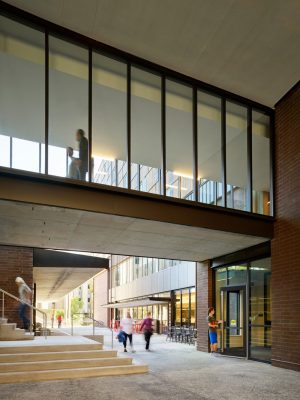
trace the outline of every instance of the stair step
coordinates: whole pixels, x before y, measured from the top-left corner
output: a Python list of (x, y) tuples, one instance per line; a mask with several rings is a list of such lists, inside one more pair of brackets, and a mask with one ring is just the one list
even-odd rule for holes
[(2, 323), (0, 326), (0, 332), (8, 332), (6, 333), (14, 331), (16, 328), (16, 323)]
[(34, 340), (34, 335), (27, 335), (23, 334), (25, 335), (13, 335), (5, 336), (7, 335), (0, 336), (0, 342), (3, 341), (19, 341), (30, 340)]
[(69, 345), (61, 344), (53, 345), (55, 344), (47, 345), (36, 345), (28, 346), (0, 347), (0, 354), (34, 353), (47, 352), (47, 353), (52, 352), (60, 352), (79, 351), (98, 350), (102, 350), (103, 346), (98, 343), (88, 343), (86, 344), (73, 344)]
[(7, 318), (0, 318), (0, 324), (6, 324), (8, 320)]
[(34, 362), (10, 363), (0, 363), (0, 374), (3, 372), (11, 372), (34, 371), (52, 370), (63, 369), (69, 369), (97, 367), (109, 366), (130, 365), (132, 364), (132, 359), (128, 357), (117, 358), (116, 356), (112, 358), (81, 359), (63, 360), (41, 361)]
[(29, 362), (40, 361), (63, 360), (81, 359), (100, 358), (112, 358), (117, 356), (117, 351), (111, 350), (89, 350), (87, 351), (81, 351), (59, 352), (53, 352), (30, 353), (0, 354), (0, 363), (16, 362)]
[(10, 372), (0, 373), (0, 383), (16, 383), (31, 382), (55, 380), (70, 379), (88, 377), (96, 377), (105, 376), (122, 375), (142, 373), (148, 372), (148, 365), (120, 365), (118, 366), (111, 366), (99, 367), (83, 368), (67, 369), (53, 370), (37, 371), (15, 372)]

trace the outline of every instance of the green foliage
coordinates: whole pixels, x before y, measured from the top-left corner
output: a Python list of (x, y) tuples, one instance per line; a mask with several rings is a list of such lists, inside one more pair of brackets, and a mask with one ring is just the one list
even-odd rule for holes
[(71, 313), (72, 317), (74, 315), (74, 319), (75, 318), (79, 317), (75, 315), (73, 314), (80, 313), (83, 308), (84, 304), (83, 300), (78, 297), (73, 297), (71, 301)]
[(65, 315), (64, 310), (56, 310), (56, 315), (55, 313), (56, 320), (58, 316), (59, 316), (60, 314), (63, 319)]

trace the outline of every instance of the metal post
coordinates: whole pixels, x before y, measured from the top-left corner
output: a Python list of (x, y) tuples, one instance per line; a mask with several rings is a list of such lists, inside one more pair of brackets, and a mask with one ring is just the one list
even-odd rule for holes
[(73, 315), (71, 315), (71, 334), (73, 337)]
[(4, 320), (4, 292), (2, 292), (2, 317)]
[(224, 352), (224, 293), (221, 289), (221, 316), (222, 324), (221, 322), (222, 327), (221, 332), (221, 350), (223, 354)]

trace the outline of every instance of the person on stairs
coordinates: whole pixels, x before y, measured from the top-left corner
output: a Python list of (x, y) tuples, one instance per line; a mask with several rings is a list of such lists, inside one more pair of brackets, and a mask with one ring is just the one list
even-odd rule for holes
[(28, 330), (29, 330), (30, 326), (30, 320), (28, 317), (29, 309), (29, 305), (31, 305), (32, 291), (21, 277), (16, 277), (15, 281), (18, 287), (19, 297), (21, 301), (19, 304), (18, 311), (19, 316), (23, 323), (23, 329)]

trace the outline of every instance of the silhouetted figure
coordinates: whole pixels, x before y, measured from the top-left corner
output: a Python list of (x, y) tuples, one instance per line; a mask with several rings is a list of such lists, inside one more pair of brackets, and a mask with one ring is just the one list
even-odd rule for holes
[(23, 323), (23, 327), (25, 330), (29, 330), (30, 326), (30, 319), (28, 318), (29, 306), (31, 302), (32, 291), (21, 277), (16, 277), (15, 281), (18, 287), (19, 297), (21, 301), (18, 308), (18, 312), (19, 316)]
[(88, 141), (85, 136), (85, 132), (81, 129), (78, 129), (76, 133), (76, 139), (79, 143), (79, 159), (78, 157), (77, 162), (79, 173), (79, 179), (82, 180), (86, 180), (86, 174), (88, 171)]

